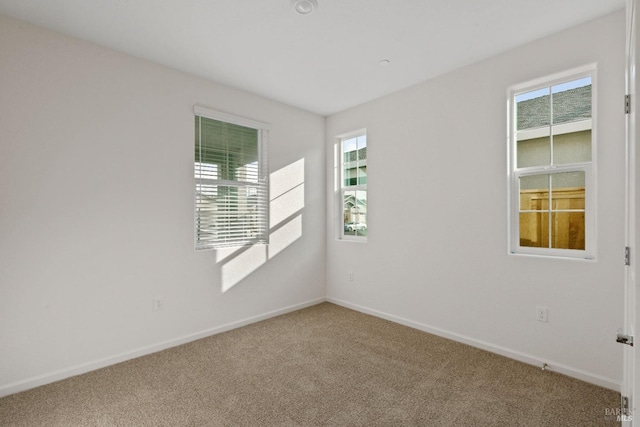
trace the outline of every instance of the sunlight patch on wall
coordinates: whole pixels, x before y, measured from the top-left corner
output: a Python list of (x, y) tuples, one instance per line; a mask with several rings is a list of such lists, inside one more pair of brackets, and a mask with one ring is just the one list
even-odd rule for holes
[(302, 237), (302, 211), (305, 203), (304, 182), (304, 159), (299, 160), (271, 173), (270, 178), (270, 203), (269, 207), (270, 221), (269, 245), (221, 248), (216, 250), (216, 262), (222, 264), (221, 271), (222, 293), (228, 291), (271, 259)]
[(271, 232), (270, 237), (270, 241), (268, 251), (268, 257), (271, 259), (302, 236), (302, 215), (298, 215), (286, 222), (281, 226)]
[(304, 183), (304, 158), (303, 158), (280, 169), (271, 173), (270, 178), (270, 194), (272, 200), (285, 193), (295, 187)]
[(296, 213), (303, 209), (304, 205), (304, 187), (302, 183), (294, 188), (291, 189), (285, 193), (274, 199), (272, 199), (270, 207), (270, 228), (272, 229)]
[(216, 249), (216, 263), (220, 263), (237, 252), (243, 248), (233, 247), (223, 247), (225, 248), (220, 248)]
[(238, 249), (239, 254), (228, 261), (222, 267), (222, 293), (227, 291), (264, 264), (267, 260), (267, 250), (265, 245), (258, 245), (256, 246), (246, 247), (241, 253)]
[(279, 224), (299, 211), (303, 209), (304, 205), (304, 158), (294, 163), (271, 174), (271, 178), (270, 194), (271, 198), (270, 211), (270, 228), (274, 228)]

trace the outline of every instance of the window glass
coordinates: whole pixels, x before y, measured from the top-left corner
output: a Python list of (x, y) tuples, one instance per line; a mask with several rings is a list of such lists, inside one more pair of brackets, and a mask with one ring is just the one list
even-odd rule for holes
[(524, 176), (520, 178), (520, 245), (531, 247), (545, 247), (561, 249), (585, 249), (585, 172), (572, 172)]
[(551, 140), (549, 136), (545, 137), (524, 140), (517, 143), (517, 164), (519, 168), (549, 165), (551, 158)]
[(553, 136), (553, 164), (557, 165), (574, 163), (589, 162), (592, 160), (591, 137), (591, 130), (586, 130), (558, 135)]
[(584, 78), (575, 80), (553, 86), (552, 91), (553, 125), (588, 119), (592, 117), (592, 92), (591, 77)]
[[(547, 248), (550, 254), (561, 255), (563, 250), (586, 251), (589, 247), (589, 233), (593, 233), (593, 215), (588, 215), (589, 206), (594, 206), (593, 193), (589, 189), (591, 185), (593, 156), (592, 109), (592, 76), (583, 76), (513, 94), (513, 119), (512, 144), (510, 149), (514, 150), (510, 184), (514, 195), (512, 209), (513, 236), (511, 240), (512, 252), (542, 254), (542, 252), (529, 252), (526, 248)], [(591, 253), (583, 255), (577, 254), (571, 255), (592, 258)]]
[(367, 222), (367, 138), (365, 134), (341, 139), (341, 159), (342, 187), (341, 191), (342, 217), (342, 228), (341, 235), (346, 238), (366, 238), (368, 229)]
[(344, 234), (354, 236), (367, 236), (367, 194), (366, 190), (345, 190), (343, 193), (343, 200)]
[(549, 102), (549, 88), (544, 88), (520, 94), (515, 96), (516, 106), (516, 129), (517, 131), (547, 126), (551, 125), (551, 106)]

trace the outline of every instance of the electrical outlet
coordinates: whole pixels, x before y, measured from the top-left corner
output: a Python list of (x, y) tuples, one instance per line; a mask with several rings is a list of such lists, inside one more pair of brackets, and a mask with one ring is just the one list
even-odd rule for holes
[(537, 321), (544, 322), (548, 322), (548, 308), (543, 306), (538, 306), (536, 309)]
[(161, 296), (157, 296), (153, 298), (153, 310), (156, 311), (162, 309), (164, 304), (163, 298)]

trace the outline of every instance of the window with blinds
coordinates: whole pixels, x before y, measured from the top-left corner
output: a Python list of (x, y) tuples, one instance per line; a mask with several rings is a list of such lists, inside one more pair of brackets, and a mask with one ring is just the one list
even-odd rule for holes
[(231, 246), (243, 246), (268, 243), (268, 180), (266, 148), (268, 129), (266, 124), (210, 110), (196, 106), (195, 111), (195, 246), (197, 250)]

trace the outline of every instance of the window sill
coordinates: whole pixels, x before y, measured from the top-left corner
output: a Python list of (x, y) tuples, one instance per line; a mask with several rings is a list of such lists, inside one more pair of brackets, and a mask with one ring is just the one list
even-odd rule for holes
[(550, 252), (548, 253), (541, 252), (517, 251), (510, 251), (508, 255), (519, 257), (529, 257), (546, 259), (565, 260), (573, 261), (592, 262), (597, 262), (596, 257), (588, 253), (584, 252), (583, 253), (573, 252), (569, 254), (567, 253)]

